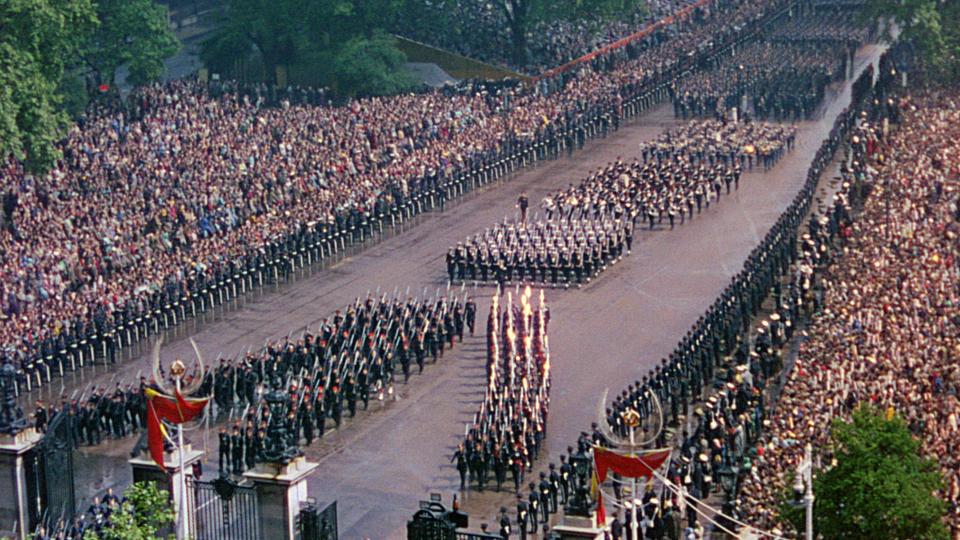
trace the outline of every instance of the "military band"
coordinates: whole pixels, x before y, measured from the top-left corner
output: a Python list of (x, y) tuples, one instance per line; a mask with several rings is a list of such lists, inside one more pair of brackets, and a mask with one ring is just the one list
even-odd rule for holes
[(623, 218), (602, 215), (597, 219), (563, 219), (511, 222), (504, 221), (449, 249), (446, 258), (448, 278), (453, 282), (497, 283), (502, 286), (515, 282), (537, 283), (558, 286), (582, 285), (630, 252), (632, 245), (632, 224)]
[[(484, 399), (472, 422), (466, 426), (465, 439), (451, 459), (457, 463), (462, 488), (475, 485), (482, 492), (491, 480), (499, 491), (508, 480), (508, 472), (515, 492), (519, 493), (525, 477), (540, 453), (545, 434), (549, 403), (550, 377), (550, 358), (548, 332), (550, 315), (541, 290), (539, 301), (534, 300), (530, 287), (515, 295), (511, 292), (493, 298), (487, 325), (487, 383)], [(539, 504), (533, 504), (530, 512), (539, 513)]]

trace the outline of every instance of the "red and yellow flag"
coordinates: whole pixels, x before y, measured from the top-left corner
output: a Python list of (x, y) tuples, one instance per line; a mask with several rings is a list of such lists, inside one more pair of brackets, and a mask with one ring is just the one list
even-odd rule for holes
[(147, 433), (148, 445), (151, 456), (161, 469), (166, 470), (164, 462), (163, 441), (166, 431), (161, 420), (165, 420), (173, 424), (181, 424), (197, 417), (202, 413), (210, 398), (196, 399), (186, 399), (177, 391), (174, 398), (167, 396), (152, 388), (146, 388), (145, 393), (147, 400)]

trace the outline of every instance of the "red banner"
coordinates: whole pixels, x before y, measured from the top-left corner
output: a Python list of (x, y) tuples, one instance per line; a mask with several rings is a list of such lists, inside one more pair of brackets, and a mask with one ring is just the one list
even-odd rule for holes
[(174, 399), (163, 395), (152, 389), (146, 389), (145, 393), (148, 401), (147, 406), (147, 433), (148, 445), (151, 456), (160, 468), (165, 470), (163, 446), (164, 430), (161, 420), (165, 420), (174, 424), (181, 424), (195, 418), (201, 414), (209, 400), (208, 398), (197, 400), (187, 400), (177, 391)]
[(606, 478), (607, 474), (610, 470), (626, 478), (648, 478), (652, 476), (654, 471), (660, 467), (670, 456), (670, 449), (652, 451), (636, 456), (623, 456), (602, 448), (594, 447), (594, 454), (595, 468), (598, 480), (601, 484)]

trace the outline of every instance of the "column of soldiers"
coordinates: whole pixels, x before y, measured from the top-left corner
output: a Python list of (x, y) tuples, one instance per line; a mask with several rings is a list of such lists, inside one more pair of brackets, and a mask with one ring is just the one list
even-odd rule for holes
[(390, 301), (385, 294), (378, 299), (369, 296), (323, 320), (316, 334), (306, 333), (299, 339), (268, 343), (260, 353), (249, 352), (237, 361), (222, 360), (213, 375), (213, 395), (217, 410), (228, 414), (233, 423), (220, 429), (219, 441), (219, 466), (221, 471), (238, 474), (254, 466), (260, 459), (265, 431), (269, 421), (269, 409), (263, 406), (262, 388), (266, 381), (281, 380), (289, 393), (287, 428), (293, 443), (310, 445), (323, 437), (329, 427), (340, 428), (345, 414), (354, 417), (361, 405), (366, 410), (372, 397), (381, 400), (392, 394), (397, 367), (407, 383), (414, 363), (421, 374), (427, 361), (437, 362), (458, 341), (462, 342), (466, 332), (475, 333), (476, 304), (467, 294), (442, 294), (438, 290), (435, 296), (423, 300), (395, 295)]
[[(686, 493), (699, 501), (721, 490), (720, 472), (727, 467), (747, 475), (759, 457), (753, 445), (768, 422), (764, 390), (783, 367), (782, 348), (791, 341), (800, 323), (819, 309), (822, 299), (819, 275), (830, 259), (830, 248), (841, 230), (850, 224), (851, 197), (864, 190), (852, 176), (829, 208), (820, 208), (821, 215), (805, 221), (819, 178), (857, 120), (857, 109), (868, 96), (873, 70), (868, 68), (855, 84), (853, 104), (840, 115), (812, 161), (804, 187), (707, 312), (699, 318), (668, 358), (616, 396), (605, 412), (605, 421), (620, 438), (628, 436), (625, 413), (631, 410), (640, 414), (640, 430), (648, 436), (656, 426), (674, 426), (674, 430), (660, 430), (654, 444), (667, 447), (671, 431), (677, 435), (675, 444), (680, 452), (669, 463), (667, 476), (675, 486), (684, 486)], [(556, 485), (561, 496), (571, 490), (571, 469), (566, 458), (577, 453), (590, 454), (592, 446), (608, 446), (610, 442), (596, 422), (591, 433), (582, 432), (575, 447), (560, 457), (560, 473), (553, 463), (539, 485), (530, 485), (529, 497), (518, 496), (515, 520), (522, 538), (547, 521), (540, 510), (551, 503), (551, 485)], [(658, 497), (651, 489), (642, 496), (643, 506), (639, 510), (640, 538), (682, 538), (702, 530), (692, 503), (686, 503), (687, 529), (681, 529), (680, 497), (666, 491)], [(622, 519), (615, 520), (613, 538), (630, 538), (630, 508)], [(739, 516), (741, 502), (735, 490), (722, 509), (729, 516)], [(763, 303), (772, 298), (772, 313), (756, 323)], [(615, 481), (613, 490), (622, 507), (624, 494)]]
[[(514, 490), (519, 493), (525, 475), (539, 455), (545, 434), (549, 406), (550, 376), (550, 357), (548, 333), (549, 312), (541, 290), (539, 301), (534, 305), (530, 287), (515, 296), (510, 291), (502, 296), (494, 296), (487, 321), (487, 385), (485, 397), (472, 423), (467, 425), (464, 440), (452, 457), (460, 474), (461, 490), (472, 484), (482, 491), (492, 480), (499, 492), (510, 474)], [(552, 512), (557, 512), (556, 497), (554, 492), (553, 504), (549, 506)]]
[(744, 98), (749, 100), (755, 118), (782, 121), (809, 119), (823, 97), (826, 86), (836, 80), (842, 80), (847, 66), (844, 50), (824, 49), (819, 44), (777, 42), (754, 43), (738, 51), (735, 55), (728, 57), (713, 70), (703, 71), (684, 79), (672, 88), (672, 97), (675, 115), (679, 118), (700, 117), (729, 117), (731, 109), (738, 108), (742, 115), (745, 111), (742, 107)]
[(824, 46), (842, 47), (854, 51), (862, 44), (870, 41), (873, 37), (869, 28), (861, 23), (859, 18), (848, 13), (819, 12), (815, 14), (795, 18), (785, 25), (778, 26), (769, 33), (769, 40), (777, 42), (816, 42)]
[(509, 222), (505, 220), (449, 250), (446, 257), (447, 273), (451, 282), (470, 280), (485, 283), (496, 283), (503, 287), (514, 281), (567, 286), (573, 284), (582, 285), (630, 252), (632, 247), (632, 225), (626, 218), (601, 215), (597, 219), (561, 218), (546, 220)]
[(719, 60), (714, 69), (702, 71), (685, 78), (671, 88), (675, 116), (683, 118), (694, 117), (726, 117), (734, 107), (740, 109), (741, 116), (748, 108), (756, 118), (783, 121), (809, 119), (823, 98), (826, 86), (832, 82), (844, 79), (857, 47), (868, 39), (870, 33), (851, 16), (840, 18), (819, 14), (812, 16), (796, 17), (773, 32), (771, 36), (750, 44)]
[(69, 398), (65, 395), (61, 396), (59, 404), (45, 404), (41, 401), (37, 401), (33, 417), (35, 429), (45, 433), (49, 423), (60, 413), (67, 414), (67, 427), (71, 441), (76, 446), (86, 445), (91, 446), (98, 445), (105, 440), (122, 438), (128, 435), (140, 433), (146, 424), (146, 398), (143, 392), (145, 381), (141, 376), (139, 384), (126, 384), (118, 382), (111, 393), (104, 387), (94, 387), (87, 396), (88, 390)]

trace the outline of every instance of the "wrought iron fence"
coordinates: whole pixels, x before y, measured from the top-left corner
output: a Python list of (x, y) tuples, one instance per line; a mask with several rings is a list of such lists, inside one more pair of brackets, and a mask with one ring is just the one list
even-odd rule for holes
[(196, 540), (259, 540), (261, 536), (256, 492), (254, 487), (237, 483), (227, 478), (219, 478), (213, 481), (203, 481), (188, 477), (187, 482), (187, 505), (192, 511), (187, 513), (191, 523), (191, 529)]

